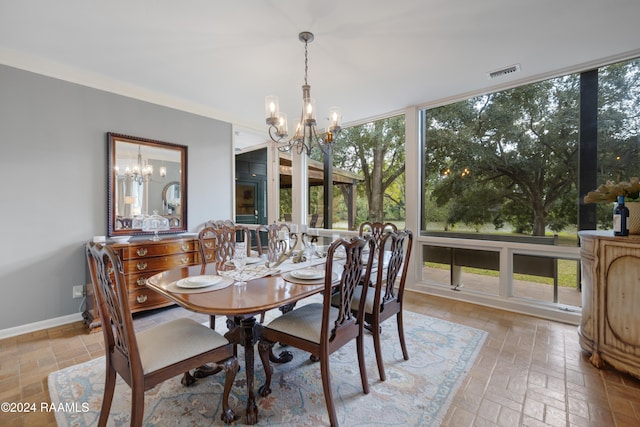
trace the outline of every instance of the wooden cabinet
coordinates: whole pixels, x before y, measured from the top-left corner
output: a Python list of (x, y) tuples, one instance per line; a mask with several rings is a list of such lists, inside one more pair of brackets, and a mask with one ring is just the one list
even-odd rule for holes
[(640, 378), (640, 234), (626, 237), (614, 237), (612, 231), (581, 231), (579, 233), (581, 248), (582, 298), (583, 302), (581, 323), (578, 331), (581, 347), (591, 355), (590, 362), (600, 369), (605, 361), (615, 368)]
[[(117, 252), (122, 262), (127, 286), (129, 291), (129, 305), (132, 313), (168, 306), (174, 303), (146, 287), (145, 283), (147, 278), (158, 272), (184, 266), (200, 264), (200, 257), (198, 251), (198, 237), (180, 237), (178, 238), (164, 238), (156, 243), (148, 238), (121, 244), (116, 243), (110, 244)], [(93, 286), (89, 285), (87, 291), (87, 308), (82, 315), (92, 331), (101, 325), (93, 292)]]

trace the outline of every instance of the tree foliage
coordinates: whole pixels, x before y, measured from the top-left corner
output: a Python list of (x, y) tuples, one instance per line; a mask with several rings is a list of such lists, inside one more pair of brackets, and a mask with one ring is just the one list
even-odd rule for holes
[[(358, 212), (356, 221), (383, 221), (393, 219), (404, 219), (404, 191), (405, 147), (404, 116), (397, 116), (379, 120), (366, 124), (345, 129), (335, 143), (333, 158), (333, 162), (336, 167), (352, 171), (361, 174), (363, 181), (362, 185), (358, 186), (358, 195), (366, 199), (367, 203), (366, 213)], [(346, 200), (347, 195), (342, 193)]]
[[(442, 216), (446, 229), (460, 222), (475, 227), (492, 222), (498, 229), (508, 222), (515, 232), (543, 235), (547, 228), (557, 232), (577, 223), (577, 187), (579, 142), (580, 74), (574, 74), (479, 97), (425, 111), (425, 163), (426, 173), (425, 198), (437, 207), (428, 210)], [(612, 65), (599, 69), (598, 121), (598, 181), (627, 179), (638, 174), (640, 163), (638, 136), (640, 116), (640, 60)], [(611, 225), (611, 211), (609, 207), (598, 207), (599, 223)]]
[(506, 222), (510, 223), (516, 232), (544, 235), (549, 217), (554, 219), (554, 226), (575, 220), (575, 210), (568, 209), (561, 201), (575, 186), (577, 171), (578, 137), (578, 76), (568, 76), (497, 93), (480, 96), (461, 102), (427, 111), (425, 115), (426, 143), (425, 155), (431, 199), (438, 205), (448, 207), (446, 223), (451, 226), (460, 223), (477, 226), (488, 222), (500, 227)]

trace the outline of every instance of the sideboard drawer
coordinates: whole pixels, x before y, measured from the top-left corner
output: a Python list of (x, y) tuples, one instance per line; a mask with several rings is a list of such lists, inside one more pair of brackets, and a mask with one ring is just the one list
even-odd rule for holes
[(144, 272), (161, 271), (184, 266), (193, 265), (196, 261), (196, 253), (180, 253), (178, 254), (159, 257), (135, 259), (123, 261), (123, 267), (125, 275)]
[(192, 240), (184, 240), (184, 241), (160, 243), (156, 242), (151, 242), (139, 244), (123, 246), (119, 248), (122, 255), (122, 260), (152, 257), (181, 253), (185, 253), (197, 251), (196, 241)]
[(132, 290), (140, 288), (146, 288), (146, 282), (147, 278), (151, 276), (157, 272), (144, 272), (136, 274), (130, 274), (126, 276), (126, 281), (129, 289)]
[(150, 309), (172, 305), (173, 303), (151, 289), (146, 288), (144, 289), (138, 289), (129, 292), (129, 303), (131, 312), (133, 313)]

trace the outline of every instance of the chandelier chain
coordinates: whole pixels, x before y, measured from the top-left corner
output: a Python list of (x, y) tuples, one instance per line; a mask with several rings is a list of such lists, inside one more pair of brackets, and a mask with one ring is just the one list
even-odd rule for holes
[(308, 85), (307, 77), (308, 73), (308, 51), (307, 47), (308, 45), (308, 41), (305, 40), (305, 63), (304, 80), (304, 84), (307, 85)]

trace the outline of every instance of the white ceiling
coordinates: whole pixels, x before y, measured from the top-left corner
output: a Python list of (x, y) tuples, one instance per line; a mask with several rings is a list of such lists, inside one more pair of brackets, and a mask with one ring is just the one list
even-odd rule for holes
[[(300, 113), (304, 66), (304, 44), (298, 40), (298, 32), (308, 30), (316, 35), (309, 47), (309, 80), (312, 95), (317, 101), (319, 125), (323, 128), (327, 110), (334, 105), (342, 107), (344, 123), (349, 124), (401, 110), (408, 106), (440, 103), (463, 94), (483, 92), (541, 76), (554, 75), (568, 69), (583, 68), (616, 59), (640, 55), (640, 0), (324, 0), (225, 0), (100, 0), (0, 0), (0, 63), (210, 116), (237, 124), (237, 138), (260, 142), (265, 138), (264, 95), (278, 94), (282, 111), (288, 112), (290, 128)], [(519, 63), (522, 71), (490, 81), (486, 73)]]

